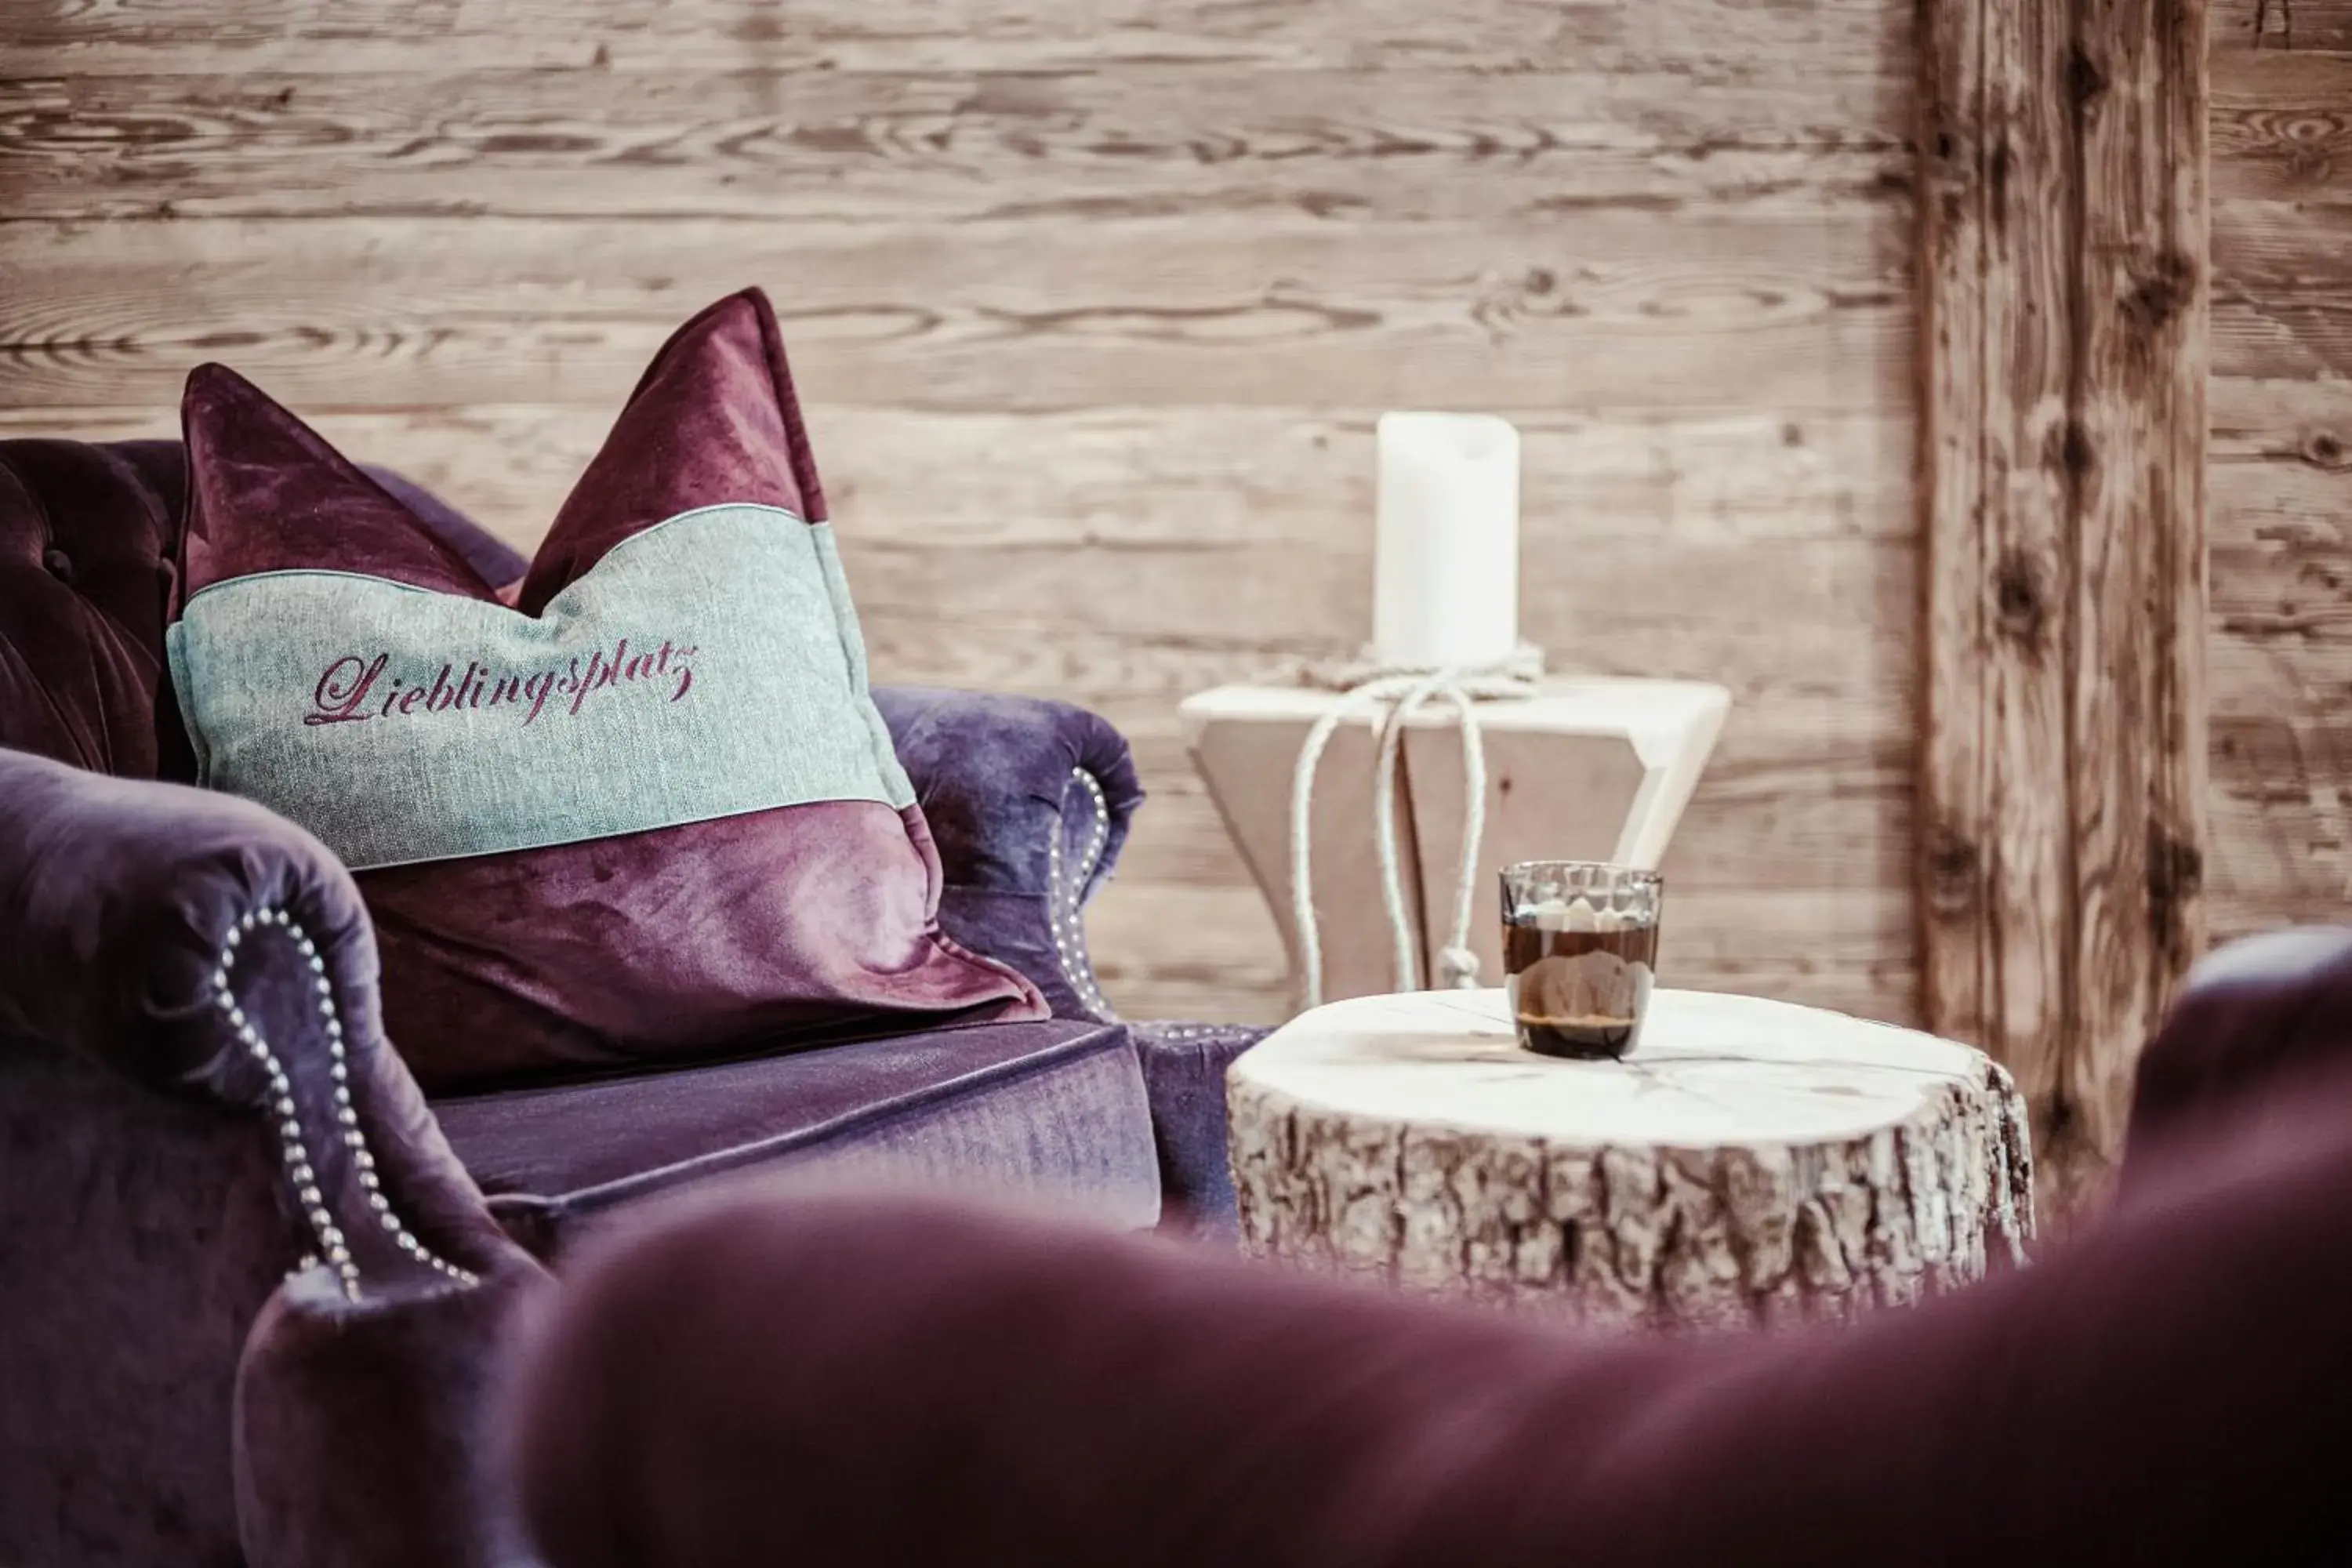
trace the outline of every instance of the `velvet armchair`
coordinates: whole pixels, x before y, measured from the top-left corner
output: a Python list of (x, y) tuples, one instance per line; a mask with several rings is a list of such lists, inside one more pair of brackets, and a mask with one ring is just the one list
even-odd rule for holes
[[(1106, 1004), (1088, 961), (1080, 910), (1113, 868), (1141, 795), (1124, 742), (1104, 721), (1066, 704), (917, 688), (875, 693), (941, 850), (946, 934), (1025, 973), (1052, 1003), (1052, 1019), (908, 1034), (788, 1055), (740, 1054), (667, 1071), (531, 1082), (428, 1100), (381, 1029), (375, 941), (352, 878), (312, 837), (254, 805), (199, 790), (158, 672), (183, 477), (175, 443), (0, 442), (0, 1561), (11, 1566), (483, 1564), (527, 1561), (483, 1479), (484, 1415), (501, 1341), (576, 1240), (642, 1200), (742, 1172), (860, 1170), (1026, 1194), (1116, 1228), (1228, 1229), (1233, 1196), (1223, 1171), (1222, 1069), (1259, 1032), (1220, 1026), (1125, 1023)], [(521, 574), (512, 552), (396, 476), (379, 473), (495, 583)]]
[(924, 1196), (740, 1190), (696, 1195), (578, 1258), (519, 1384), (516, 1479), (552, 1568), (746, 1568), (776, 1561), (776, 1543), (835, 1568), (1414, 1568), (1595, 1563), (1667, 1568), (1766, 1565), (2317, 1563), (2345, 1560), (2352, 1520), (2336, 1442), (2352, 1379), (2352, 931), (2309, 931), (2250, 941), (2209, 959), (2142, 1063), (2122, 1189), (2111, 1211), (2027, 1267), (1921, 1306), (1809, 1329), (1633, 1336), (1590, 1333), (1545, 1316), (1458, 1305)]

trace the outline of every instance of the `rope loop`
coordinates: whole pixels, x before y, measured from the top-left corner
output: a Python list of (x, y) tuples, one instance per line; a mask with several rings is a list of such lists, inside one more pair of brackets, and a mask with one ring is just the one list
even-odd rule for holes
[(1297, 673), (1302, 682), (1339, 690), (1339, 699), (1317, 721), (1303, 742), (1293, 773), (1290, 817), (1292, 910), (1306, 1008), (1322, 1001), (1321, 948), (1313, 895), (1311, 848), (1315, 784), (1323, 754), (1339, 729), (1359, 711), (1384, 705), (1375, 757), (1373, 831), (1399, 991), (1419, 990), (1419, 935), (1412, 911), (1407, 910), (1396, 839), (1394, 782), (1405, 732), (1413, 715), (1431, 701), (1443, 700), (1454, 708), (1461, 737), (1465, 795), (1463, 851), (1451, 914), (1451, 939), (1437, 953), (1443, 984), (1462, 989), (1477, 985), (1478, 961), (1468, 942), (1485, 826), (1486, 775), (1484, 743), (1475, 706), (1481, 700), (1526, 700), (1538, 695), (1543, 666), (1542, 650), (1522, 642), (1508, 659), (1487, 665), (1420, 668), (1379, 665), (1368, 658), (1336, 666), (1307, 666)]

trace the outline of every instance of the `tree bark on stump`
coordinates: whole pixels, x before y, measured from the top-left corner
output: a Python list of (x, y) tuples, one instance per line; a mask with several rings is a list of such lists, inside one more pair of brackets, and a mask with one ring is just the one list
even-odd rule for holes
[[(2017, 1261), (2032, 1230), (2032, 1162), (2024, 1104), (2008, 1073), (1982, 1054), (1940, 1041), (1958, 1060), (1929, 1070), (1909, 1106), (1878, 1123), (1823, 1138), (1628, 1138), (1482, 1129), (1448, 1121), (1442, 1065), (1430, 1074), (1427, 1112), (1395, 1118), (1298, 1093), (1242, 1058), (1229, 1079), (1230, 1143), (1244, 1247), (1255, 1254), (1376, 1277), (1409, 1289), (1472, 1297), (1623, 1327), (1721, 1326), (1848, 1318), (1867, 1308), (1908, 1302), (1981, 1279), (1991, 1260)], [(1694, 1128), (1724, 1120), (1723, 1057), (1695, 1053), (1641, 1062), (1648, 1121), (1658, 1121), (1656, 1096), (1691, 1095)], [(1864, 1093), (1840, 1084), (1840, 1062), (1765, 1063), (1759, 1098), (1790, 1093), (1785, 1068), (1803, 1073), (1807, 1094)], [(1491, 1040), (1479, 1055), (1480, 1071), (1501, 1066)], [(1520, 1071), (1555, 1072), (1560, 1065), (1524, 1059)], [(1882, 1027), (1821, 1014), (1851, 1029)]]

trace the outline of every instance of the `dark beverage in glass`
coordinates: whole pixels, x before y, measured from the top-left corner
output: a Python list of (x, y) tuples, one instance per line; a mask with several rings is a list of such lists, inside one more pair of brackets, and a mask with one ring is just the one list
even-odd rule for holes
[(1524, 862), (1503, 871), (1504, 960), (1507, 994), (1521, 1045), (1543, 1055), (1574, 1058), (1618, 1058), (1634, 1049), (1654, 983), (1663, 882), (1654, 872), (1598, 862)]

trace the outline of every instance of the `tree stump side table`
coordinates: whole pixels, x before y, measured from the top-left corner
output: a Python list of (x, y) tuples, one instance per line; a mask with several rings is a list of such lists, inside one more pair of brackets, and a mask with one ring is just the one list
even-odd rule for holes
[(1304, 1013), (1235, 1061), (1228, 1075), (1232, 1159), (1245, 1250), (1317, 1266), (1371, 1273), (1405, 1288), (1464, 1294), (1619, 1326), (1736, 1325), (1847, 1317), (1979, 1279), (1992, 1256), (2019, 1259), (2033, 1228), (2026, 1110), (2008, 1073), (1977, 1049), (1931, 1036), (1811, 1008), (1748, 997), (1664, 989), (1654, 992), (1640, 1049), (1624, 1062), (1560, 1062), (1519, 1049), (1500, 989), (1356, 997)]

